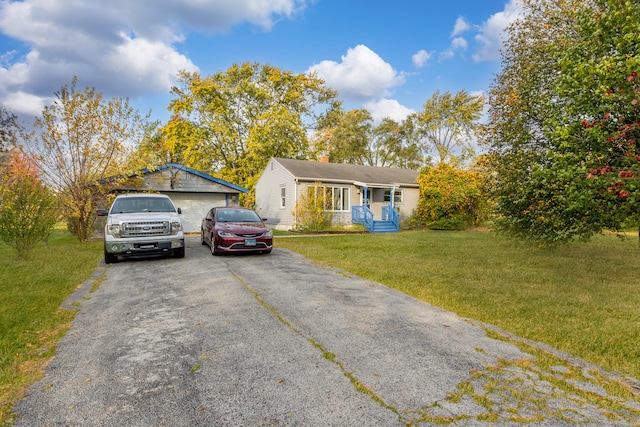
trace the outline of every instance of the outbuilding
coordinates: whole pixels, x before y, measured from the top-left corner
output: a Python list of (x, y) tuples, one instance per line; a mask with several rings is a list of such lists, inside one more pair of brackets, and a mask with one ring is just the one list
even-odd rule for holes
[(168, 195), (177, 207), (181, 209), (182, 213), (181, 217), (185, 232), (200, 232), (201, 220), (213, 206), (235, 206), (239, 204), (239, 193), (248, 193), (247, 189), (177, 163), (170, 163), (151, 169), (144, 169), (131, 176), (126, 184), (118, 188), (118, 192), (151, 191)]

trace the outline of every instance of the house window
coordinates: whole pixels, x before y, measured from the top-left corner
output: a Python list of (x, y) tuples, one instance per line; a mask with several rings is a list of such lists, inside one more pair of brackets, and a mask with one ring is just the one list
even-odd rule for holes
[(286, 188), (283, 184), (280, 188), (280, 209), (284, 209), (286, 206)]
[[(403, 201), (403, 190), (397, 188), (394, 192), (394, 204), (401, 204)], [(390, 202), (390, 196), (391, 190), (387, 189), (384, 193), (384, 202)]]
[(310, 186), (308, 189), (308, 195), (314, 199), (317, 203), (324, 203), (326, 211), (334, 211), (338, 212), (343, 211), (350, 211), (350, 187), (330, 186)]

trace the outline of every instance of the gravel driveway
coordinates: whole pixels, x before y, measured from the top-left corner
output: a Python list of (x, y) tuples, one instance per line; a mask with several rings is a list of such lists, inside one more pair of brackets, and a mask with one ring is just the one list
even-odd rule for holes
[(101, 265), (97, 273), (106, 277), (96, 292), (89, 293), (89, 282), (66, 302), (80, 301), (81, 309), (41, 382), (33, 384), (27, 397), (16, 405), (17, 426), (329, 426), (476, 425), (617, 425), (637, 425), (640, 421), (638, 397), (614, 397), (607, 386), (608, 378), (594, 379), (593, 370), (570, 363), (544, 368), (510, 342), (488, 338), (480, 325), (380, 285), (316, 263), (277, 247), (271, 255), (212, 257), (207, 247), (199, 245), (199, 236), (189, 236), (185, 259), (161, 258), (121, 262), (108, 267)]

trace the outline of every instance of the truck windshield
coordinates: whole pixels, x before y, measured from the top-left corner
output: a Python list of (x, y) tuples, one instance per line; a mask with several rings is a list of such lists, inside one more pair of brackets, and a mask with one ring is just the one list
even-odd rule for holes
[(148, 212), (175, 212), (175, 209), (173, 205), (168, 199), (148, 197), (141, 197), (137, 198), (130, 198), (116, 199), (111, 209), (111, 213), (125, 213)]

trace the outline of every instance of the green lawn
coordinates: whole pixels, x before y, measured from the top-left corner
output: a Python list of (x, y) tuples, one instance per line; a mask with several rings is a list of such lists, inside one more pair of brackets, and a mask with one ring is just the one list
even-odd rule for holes
[(32, 260), (28, 261), (19, 260), (9, 247), (0, 241), (0, 326), (0, 411), (0, 425), (11, 421), (9, 411), (14, 401), (21, 396), (26, 386), (41, 377), (41, 371), (55, 351), (55, 346), (60, 337), (64, 335), (76, 311), (60, 309), (61, 303), (95, 271), (102, 257), (102, 242), (89, 242), (80, 244), (76, 238), (57, 229), (49, 239), (48, 248), (43, 245), (36, 249)]
[(615, 236), (598, 236), (590, 242), (552, 248), (539, 248), (505, 239), (490, 232), (409, 231), (400, 233), (380, 235), (355, 235), (308, 237), (276, 237), (276, 246), (292, 250), (325, 264), (331, 265), (391, 287), (462, 316), (490, 323), (523, 337), (551, 345), (607, 369), (640, 378), (640, 276), (637, 271), (640, 261), (637, 237), (622, 240)]

